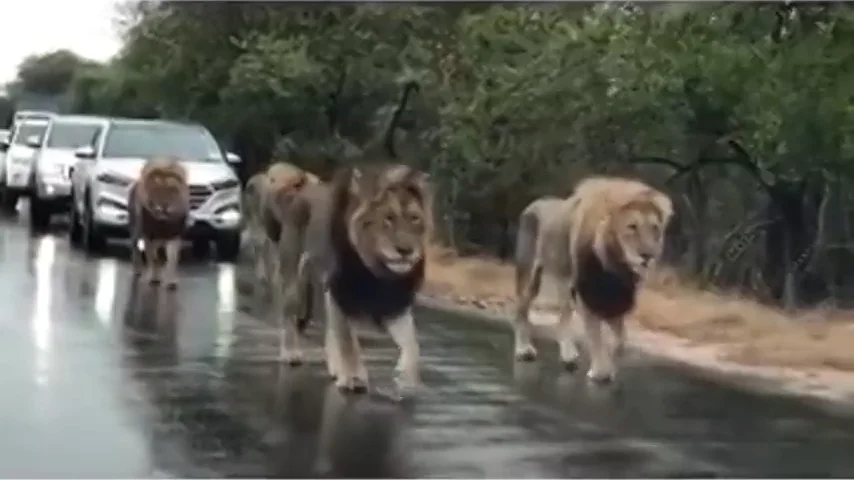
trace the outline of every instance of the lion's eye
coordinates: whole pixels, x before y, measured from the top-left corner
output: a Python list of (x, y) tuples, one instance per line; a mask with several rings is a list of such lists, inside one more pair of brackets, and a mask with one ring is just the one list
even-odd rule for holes
[(638, 226), (636, 223), (632, 223), (628, 225), (628, 228), (633, 231), (637, 231), (638, 230)]
[(410, 223), (411, 223), (414, 225), (420, 225), (421, 223), (421, 217), (417, 215), (410, 215), (409, 218)]
[(394, 218), (392, 215), (386, 215), (384, 219), (384, 225), (389, 228), (393, 226)]

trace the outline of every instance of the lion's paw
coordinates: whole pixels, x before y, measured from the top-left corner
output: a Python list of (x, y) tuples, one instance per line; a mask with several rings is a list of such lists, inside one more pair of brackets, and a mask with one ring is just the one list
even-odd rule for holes
[(598, 384), (607, 384), (613, 382), (615, 378), (615, 375), (613, 371), (603, 371), (595, 370), (591, 368), (587, 373), (587, 378), (591, 381)]
[(515, 360), (525, 362), (530, 362), (534, 361), (537, 357), (537, 351), (533, 345), (527, 345), (522, 347), (517, 347), (515, 353)]
[(294, 367), (302, 365), (304, 362), (303, 353), (299, 350), (281, 350), (279, 357), (279, 361), (287, 364)]
[(357, 376), (351, 376), (349, 377), (341, 376), (335, 379), (335, 386), (341, 391), (347, 393), (366, 393), (368, 389), (368, 384), (367, 379), (361, 378)]
[(561, 364), (564, 369), (569, 372), (575, 372), (578, 368), (580, 362), (578, 357), (572, 359), (561, 359)]

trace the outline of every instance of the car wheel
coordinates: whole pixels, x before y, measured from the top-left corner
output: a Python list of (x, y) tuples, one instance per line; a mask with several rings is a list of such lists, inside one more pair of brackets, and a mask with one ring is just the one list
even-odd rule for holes
[(241, 244), (241, 237), (239, 232), (221, 234), (216, 241), (216, 247), (217, 259), (221, 261), (232, 262), (236, 261), (239, 257)]
[(83, 244), (84, 250), (88, 253), (98, 253), (102, 251), (106, 243), (105, 237), (100, 231), (94, 219), (87, 199), (85, 203), (83, 218)]
[(18, 200), (18, 194), (9, 191), (8, 189), (4, 188), (2, 192), (0, 192), (0, 208), (4, 213), (12, 215), (16, 214), (16, 208)]
[(192, 256), (198, 259), (206, 257), (210, 254), (210, 241), (207, 239), (196, 239), (192, 241), (191, 248)]
[(77, 247), (81, 246), (83, 237), (81, 224), (77, 207), (76, 201), (72, 196), (71, 200), (68, 236), (69, 238), (69, 242), (72, 246)]
[(31, 196), (29, 203), (30, 223), (31, 228), (35, 230), (45, 230), (49, 225), (51, 216), (50, 205), (40, 199), (36, 196)]

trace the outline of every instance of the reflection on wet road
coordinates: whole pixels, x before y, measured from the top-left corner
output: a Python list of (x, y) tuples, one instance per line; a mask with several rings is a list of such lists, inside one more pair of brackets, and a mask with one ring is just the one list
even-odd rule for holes
[[(425, 389), (414, 403), (398, 404), (388, 396), (397, 351), (385, 336), (368, 337), (366, 351), (375, 392), (362, 397), (343, 397), (326, 381), (319, 349), (308, 351), (308, 364), (295, 370), (262, 360), (275, 352), (275, 336), (266, 324), (239, 310), (233, 266), (199, 262), (182, 264), (182, 282), (175, 293), (132, 283), (125, 253), (92, 260), (69, 249), (63, 233), (32, 238), (22, 224), (11, 220), (0, 223), (0, 297), (3, 356), (2, 437), (0, 441), (0, 475), (7, 477), (341, 477), (571, 477), (854, 476), (854, 420), (831, 417), (790, 400), (752, 395), (688, 376), (676, 369), (634, 357), (616, 388), (594, 387), (577, 375), (559, 373), (551, 350), (539, 364), (514, 365), (511, 359), (509, 330), (424, 311), (419, 312)], [(319, 345), (320, 337), (315, 326), (306, 344)]]

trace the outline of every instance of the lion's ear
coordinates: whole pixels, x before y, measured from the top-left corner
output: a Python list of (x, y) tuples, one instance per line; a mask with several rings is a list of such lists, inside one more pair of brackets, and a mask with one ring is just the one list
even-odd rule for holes
[(658, 192), (654, 192), (651, 199), (656, 208), (660, 210), (662, 217), (662, 221), (665, 225), (670, 221), (674, 213), (674, 208), (671, 199), (665, 194)]

